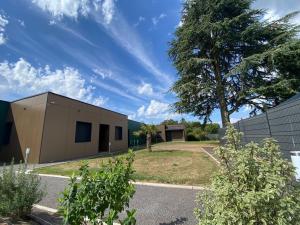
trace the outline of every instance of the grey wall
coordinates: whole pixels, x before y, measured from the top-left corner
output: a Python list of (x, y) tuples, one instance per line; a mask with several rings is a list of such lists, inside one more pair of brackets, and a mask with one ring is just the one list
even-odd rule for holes
[[(262, 141), (265, 138), (271, 137), (277, 140), (281, 148), (281, 150), (285, 158), (290, 158), (290, 151), (300, 151), (300, 98), (294, 98), (281, 104), (280, 105), (269, 110), (265, 113), (254, 117), (242, 120), (241, 120), (233, 125), (240, 131), (244, 133), (242, 142), (245, 144), (251, 142), (251, 141), (258, 142)], [(220, 131), (220, 136), (224, 136), (224, 129)]]

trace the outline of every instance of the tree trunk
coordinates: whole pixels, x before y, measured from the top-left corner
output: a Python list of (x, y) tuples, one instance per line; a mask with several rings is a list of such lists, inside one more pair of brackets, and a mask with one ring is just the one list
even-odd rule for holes
[(216, 90), (219, 101), (220, 111), (222, 122), (222, 126), (225, 127), (228, 125), (226, 124), (230, 122), (229, 117), (229, 115), (226, 101), (225, 96), (225, 89), (223, 83), (220, 69), (218, 60), (216, 59), (214, 64), (216, 80)]
[(150, 153), (152, 151), (151, 144), (151, 134), (149, 133), (147, 133), (147, 148)]

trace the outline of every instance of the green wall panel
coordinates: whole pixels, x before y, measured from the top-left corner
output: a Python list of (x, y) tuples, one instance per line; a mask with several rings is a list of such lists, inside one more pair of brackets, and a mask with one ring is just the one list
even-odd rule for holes
[(133, 133), (136, 131), (140, 130), (140, 129), (143, 124), (139, 122), (131, 120), (128, 120), (128, 143), (129, 147), (140, 145), (144, 145), (146, 142), (146, 138), (137, 138), (133, 136)]

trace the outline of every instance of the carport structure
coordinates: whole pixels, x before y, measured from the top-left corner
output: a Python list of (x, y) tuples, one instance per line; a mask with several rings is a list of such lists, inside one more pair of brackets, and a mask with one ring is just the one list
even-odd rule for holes
[(185, 141), (186, 139), (186, 129), (184, 125), (182, 124), (178, 124), (176, 125), (159, 125), (157, 126), (158, 132), (157, 137), (158, 141), (168, 142), (171, 141)]

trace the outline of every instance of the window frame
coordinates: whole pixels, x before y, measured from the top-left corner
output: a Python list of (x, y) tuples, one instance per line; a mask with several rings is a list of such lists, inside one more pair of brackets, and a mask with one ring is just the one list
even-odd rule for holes
[(115, 126), (115, 139), (116, 141), (120, 141), (123, 140), (123, 127), (121, 126)]
[[(76, 120), (75, 131), (75, 143), (87, 143), (91, 142), (92, 136), (92, 124), (91, 122), (77, 121)], [(85, 125), (89, 126), (89, 130), (87, 136), (87, 138), (83, 136), (78, 136), (80, 135), (79, 132), (80, 132), (79, 130), (81, 125)]]

